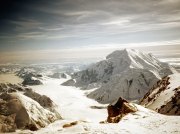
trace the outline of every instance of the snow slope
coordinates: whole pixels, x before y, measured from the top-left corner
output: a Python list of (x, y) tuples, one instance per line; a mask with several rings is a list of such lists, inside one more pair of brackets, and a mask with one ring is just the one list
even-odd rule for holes
[(46, 126), (51, 123), (58, 119), (61, 119), (61, 117), (59, 117), (54, 113), (42, 107), (39, 103), (28, 97), (19, 93), (14, 93), (18, 98), (21, 102), (22, 104), (25, 108), (29, 116), (30, 120), (30, 121), (34, 123), (34, 122), (38, 124), (38, 128)]
[[(95, 134), (112, 134), (116, 133), (129, 134), (136, 134), (147, 133), (145, 134), (159, 133), (163, 134), (170, 133), (176, 134), (180, 133), (179, 128), (179, 121), (180, 117), (169, 116), (161, 115), (157, 113), (142, 107), (143, 106), (135, 105), (139, 111), (133, 114), (129, 114), (122, 119), (118, 124), (106, 123), (108, 124), (101, 124), (98, 122), (106, 120), (107, 116), (107, 109), (102, 107), (107, 106), (90, 99), (85, 96), (86, 91), (79, 90), (79, 88), (62, 86), (58, 84), (65, 82), (63, 81), (67, 81), (62, 79), (61, 80), (49, 78), (45, 78), (43, 82), (45, 84), (31, 87), (37, 92), (49, 96), (60, 108), (59, 110), (64, 120), (60, 120), (53, 123), (48, 126), (37, 131), (32, 133), (40, 134), (44, 133), (49, 134), (78, 134), (82, 133)], [(78, 121), (77, 125), (71, 126), (73, 127), (63, 128), (63, 125), (74, 121)], [(16, 133), (31, 133), (33, 132), (27, 131), (18, 130)], [(103, 109), (94, 109), (89, 107), (96, 106)]]
[[(57, 79), (46, 77), (44, 81), (43, 80), (43, 85), (35, 86), (31, 86), (32, 89), (34, 89), (34, 91), (44, 95), (46, 95), (52, 99), (55, 104), (59, 104), (59, 112), (63, 118), (68, 118), (76, 120), (84, 120), (88, 121), (93, 119), (95, 121), (104, 119), (106, 116), (105, 114), (101, 114), (101, 111), (103, 110), (98, 110), (90, 108), (90, 106), (104, 106), (95, 101), (91, 99), (87, 98), (83, 91), (79, 90), (80, 89), (75, 87), (61, 86), (60, 83), (61, 83), (67, 80), (68, 79)], [(80, 112), (81, 114), (78, 113)]]
[(146, 107), (161, 113), (165, 114), (180, 115), (180, 108), (179, 110), (180, 104), (180, 73), (176, 73), (168, 76), (164, 78), (158, 82), (157, 83), (145, 96), (141, 101), (140, 103)]
[(130, 49), (125, 49), (123, 50), (119, 50), (115, 51), (107, 56), (105, 60), (99, 62), (91, 66), (85, 70), (74, 74), (73, 78), (75, 79), (76, 83), (74, 84), (71, 82), (70, 84), (80, 87), (86, 88), (90, 84), (95, 83), (102, 86), (88, 95), (88, 97), (92, 98), (102, 103), (110, 103), (114, 101), (120, 97), (120, 96), (128, 100), (137, 100), (143, 97), (144, 95), (160, 78), (172, 73), (176, 72), (174, 68), (169, 65), (169, 64), (161, 62), (152, 55), (141, 52), (136, 50)]

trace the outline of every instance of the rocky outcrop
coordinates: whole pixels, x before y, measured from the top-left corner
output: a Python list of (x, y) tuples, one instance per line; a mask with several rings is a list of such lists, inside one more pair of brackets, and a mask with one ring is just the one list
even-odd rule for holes
[[(34, 131), (39, 129), (40, 128), (44, 127), (58, 119), (61, 119), (61, 116), (49, 110), (42, 107), (39, 103), (24, 95), (19, 93), (4, 93), (0, 95), (0, 129), (1, 131), (0, 132), (8, 132), (15, 131), (16, 127), (18, 129), (28, 129)], [(6, 122), (9, 121), (9, 123)]]
[(163, 105), (158, 109), (158, 113), (169, 115), (180, 115), (180, 87), (174, 89), (176, 90), (174, 95), (171, 99), (167, 104)]
[(61, 78), (65, 78), (66, 79), (67, 78), (67, 74), (63, 73), (55, 73), (51, 75), (48, 75), (48, 77), (59, 79)]
[[(0, 132), (4, 133), (7, 132), (15, 132), (15, 131), (17, 127), (15, 123), (15, 114), (13, 114), (8, 116), (0, 115)], [(1, 100), (0, 103), (1, 105)]]
[(24, 85), (39, 85), (43, 84), (41, 81), (33, 77), (28, 77), (30, 76), (26, 77), (25, 77), (23, 82), (21, 83)]
[(39, 73), (37, 72), (40, 72), (36, 70), (41, 70), (36, 68), (31, 67), (33, 68), (29, 67), (30, 68), (26, 67), (24, 67), (22, 68), (17, 73), (16, 71), (16, 75), (24, 79), (25, 80), (21, 83), (24, 85), (40, 85), (43, 83), (38, 79), (42, 79), (40, 78), (44, 76), (42, 75)]
[(147, 108), (154, 110), (162, 114), (171, 115), (180, 115), (180, 83), (179, 78), (180, 80), (180, 74), (175, 74), (162, 78), (162, 80), (160, 80), (154, 85), (152, 89), (149, 90), (142, 99), (141, 98), (140, 104), (146, 107)]
[(65, 78), (67, 78), (67, 74), (63, 73), (61, 73), (60, 77), (63, 78), (67, 79)]
[(4, 83), (0, 83), (0, 93), (5, 92), (12, 93), (10, 92), (24, 91), (24, 87), (23, 89), (22, 85), (18, 84)]
[(67, 81), (61, 84), (61, 85), (66, 86), (74, 86), (75, 82), (75, 80), (73, 79), (71, 79)]
[(120, 97), (117, 102), (113, 103), (115, 104), (111, 104), (107, 107), (108, 113), (107, 122), (110, 123), (118, 123), (123, 117), (129, 113), (132, 113), (137, 111), (137, 108), (131, 104), (129, 103), (124, 99), (123, 99)]
[(5, 93), (1, 94), (0, 98), (2, 99), (0, 103), (0, 115), (7, 116), (7, 119), (9, 115), (10, 116), (15, 115), (14, 122), (13, 127), (15, 124), (17, 128), (25, 128), (29, 121), (29, 117), (27, 113), (25, 108), (24, 107), (21, 103), (21, 102), (16, 95), (12, 94), (8, 94)]
[(63, 125), (62, 127), (65, 128), (71, 127), (78, 124), (78, 121), (73, 121), (75, 122), (68, 123)]
[(20, 78), (31, 77), (42, 77), (41, 73), (43, 69), (44, 68), (39, 67), (35, 66), (37, 67), (30, 66), (26, 67), (28, 66), (24, 67), (20, 67), (22, 68), (16, 72), (17, 76), (22, 77)]

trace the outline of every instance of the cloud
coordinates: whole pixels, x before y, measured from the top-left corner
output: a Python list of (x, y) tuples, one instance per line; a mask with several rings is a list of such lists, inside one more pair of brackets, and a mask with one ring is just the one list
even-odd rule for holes
[(155, 41), (154, 45), (161, 45), (160, 42), (164, 45), (169, 41), (176, 44), (175, 40), (179, 40), (180, 30), (180, 1), (178, 0), (136, 0), (137, 1), (131, 0), (53, 0), (55, 1), (34, 0), (23, 2), (19, 0), (14, 0), (11, 7), (6, 3), (1, 16), (0, 27), (0, 46), (1, 50), (16, 49), (49, 49), (76, 48), (78, 49), (83, 47), (95, 46), (99, 47), (104, 46), (108, 48), (117, 46), (119, 48), (129, 46), (133, 47), (142, 45), (149, 46), (148, 41), (152, 45)]
[(9, 22), (13, 24), (14, 24), (19, 28), (21, 29), (17, 29), (17, 31), (20, 30), (25, 30), (29, 29), (36, 28), (41, 25), (44, 24), (36, 20), (29, 19), (25, 19), (21, 18), (20, 20), (13, 20)]
[(174, 62), (175, 60), (180, 61), (176, 59), (179, 59), (180, 55), (180, 40), (176, 40), (172, 41), (164, 41), (158, 42), (144, 43), (140, 43), (120, 44), (122, 45), (116, 44), (100, 44), (96, 46), (96, 45), (92, 44), (92, 45), (78, 47), (72, 47), (59, 49), (55, 49), (33, 50), (19, 51), (21, 50), (14, 51), (10, 53), (8, 52), (1, 52), (0, 55), (0, 62), (13, 62), (11, 61), (30, 62), (34, 61), (38, 62), (42, 61), (51, 62), (59, 62), (70, 61), (68, 62), (74, 61), (76, 62), (80, 60), (83, 61), (95, 60), (99, 60), (104, 59), (107, 55), (115, 50), (117, 50), (127, 48), (132, 48), (137, 49), (141, 51), (145, 51), (145, 52), (154, 54), (157, 57), (164, 61)]

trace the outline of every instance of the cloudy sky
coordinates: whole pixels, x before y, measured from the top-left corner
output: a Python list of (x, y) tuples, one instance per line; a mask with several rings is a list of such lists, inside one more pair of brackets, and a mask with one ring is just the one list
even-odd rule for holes
[(0, 62), (29, 61), (51, 61), (53, 62), (70, 60), (75, 59), (97, 59), (104, 56), (115, 49), (128, 48), (135, 48), (153, 53), (160, 58), (165, 58), (169, 61), (180, 60), (180, 0), (0, 0)]

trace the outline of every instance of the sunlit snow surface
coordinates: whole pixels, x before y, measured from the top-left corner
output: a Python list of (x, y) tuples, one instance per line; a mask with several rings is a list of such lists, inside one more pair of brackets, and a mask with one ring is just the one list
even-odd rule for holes
[[(85, 91), (79, 90), (78, 88), (72, 87), (61, 86), (60, 84), (65, 81), (65, 79), (61, 79), (44, 78), (43, 83), (45, 85), (35, 86), (31, 87), (37, 92), (49, 96), (59, 107), (59, 111), (63, 119), (55, 122), (46, 127), (39, 130), (35, 132), (24, 130), (19, 130), (15, 133), (22, 133), (53, 134), (57, 134), (61, 133), (66, 134), (77, 134), (75, 133), (82, 134), (121, 134), (150, 134), (154, 133), (163, 134), (180, 134), (179, 126), (180, 128), (180, 117), (176, 116), (169, 116), (161, 115), (146, 109), (140, 106), (136, 105), (139, 111), (133, 114), (129, 114), (122, 119), (119, 124), (100, 124), (99, 121), (104, 121), (107, 117), (107, 109), (93, 109), (89, 106), (106, 106), (100, 104), (95, 101), (90, 99), (85, 96)], [(73, 121), (80, 121), (77, 125), (67, 128), (61, 127), (65, 124)]]

